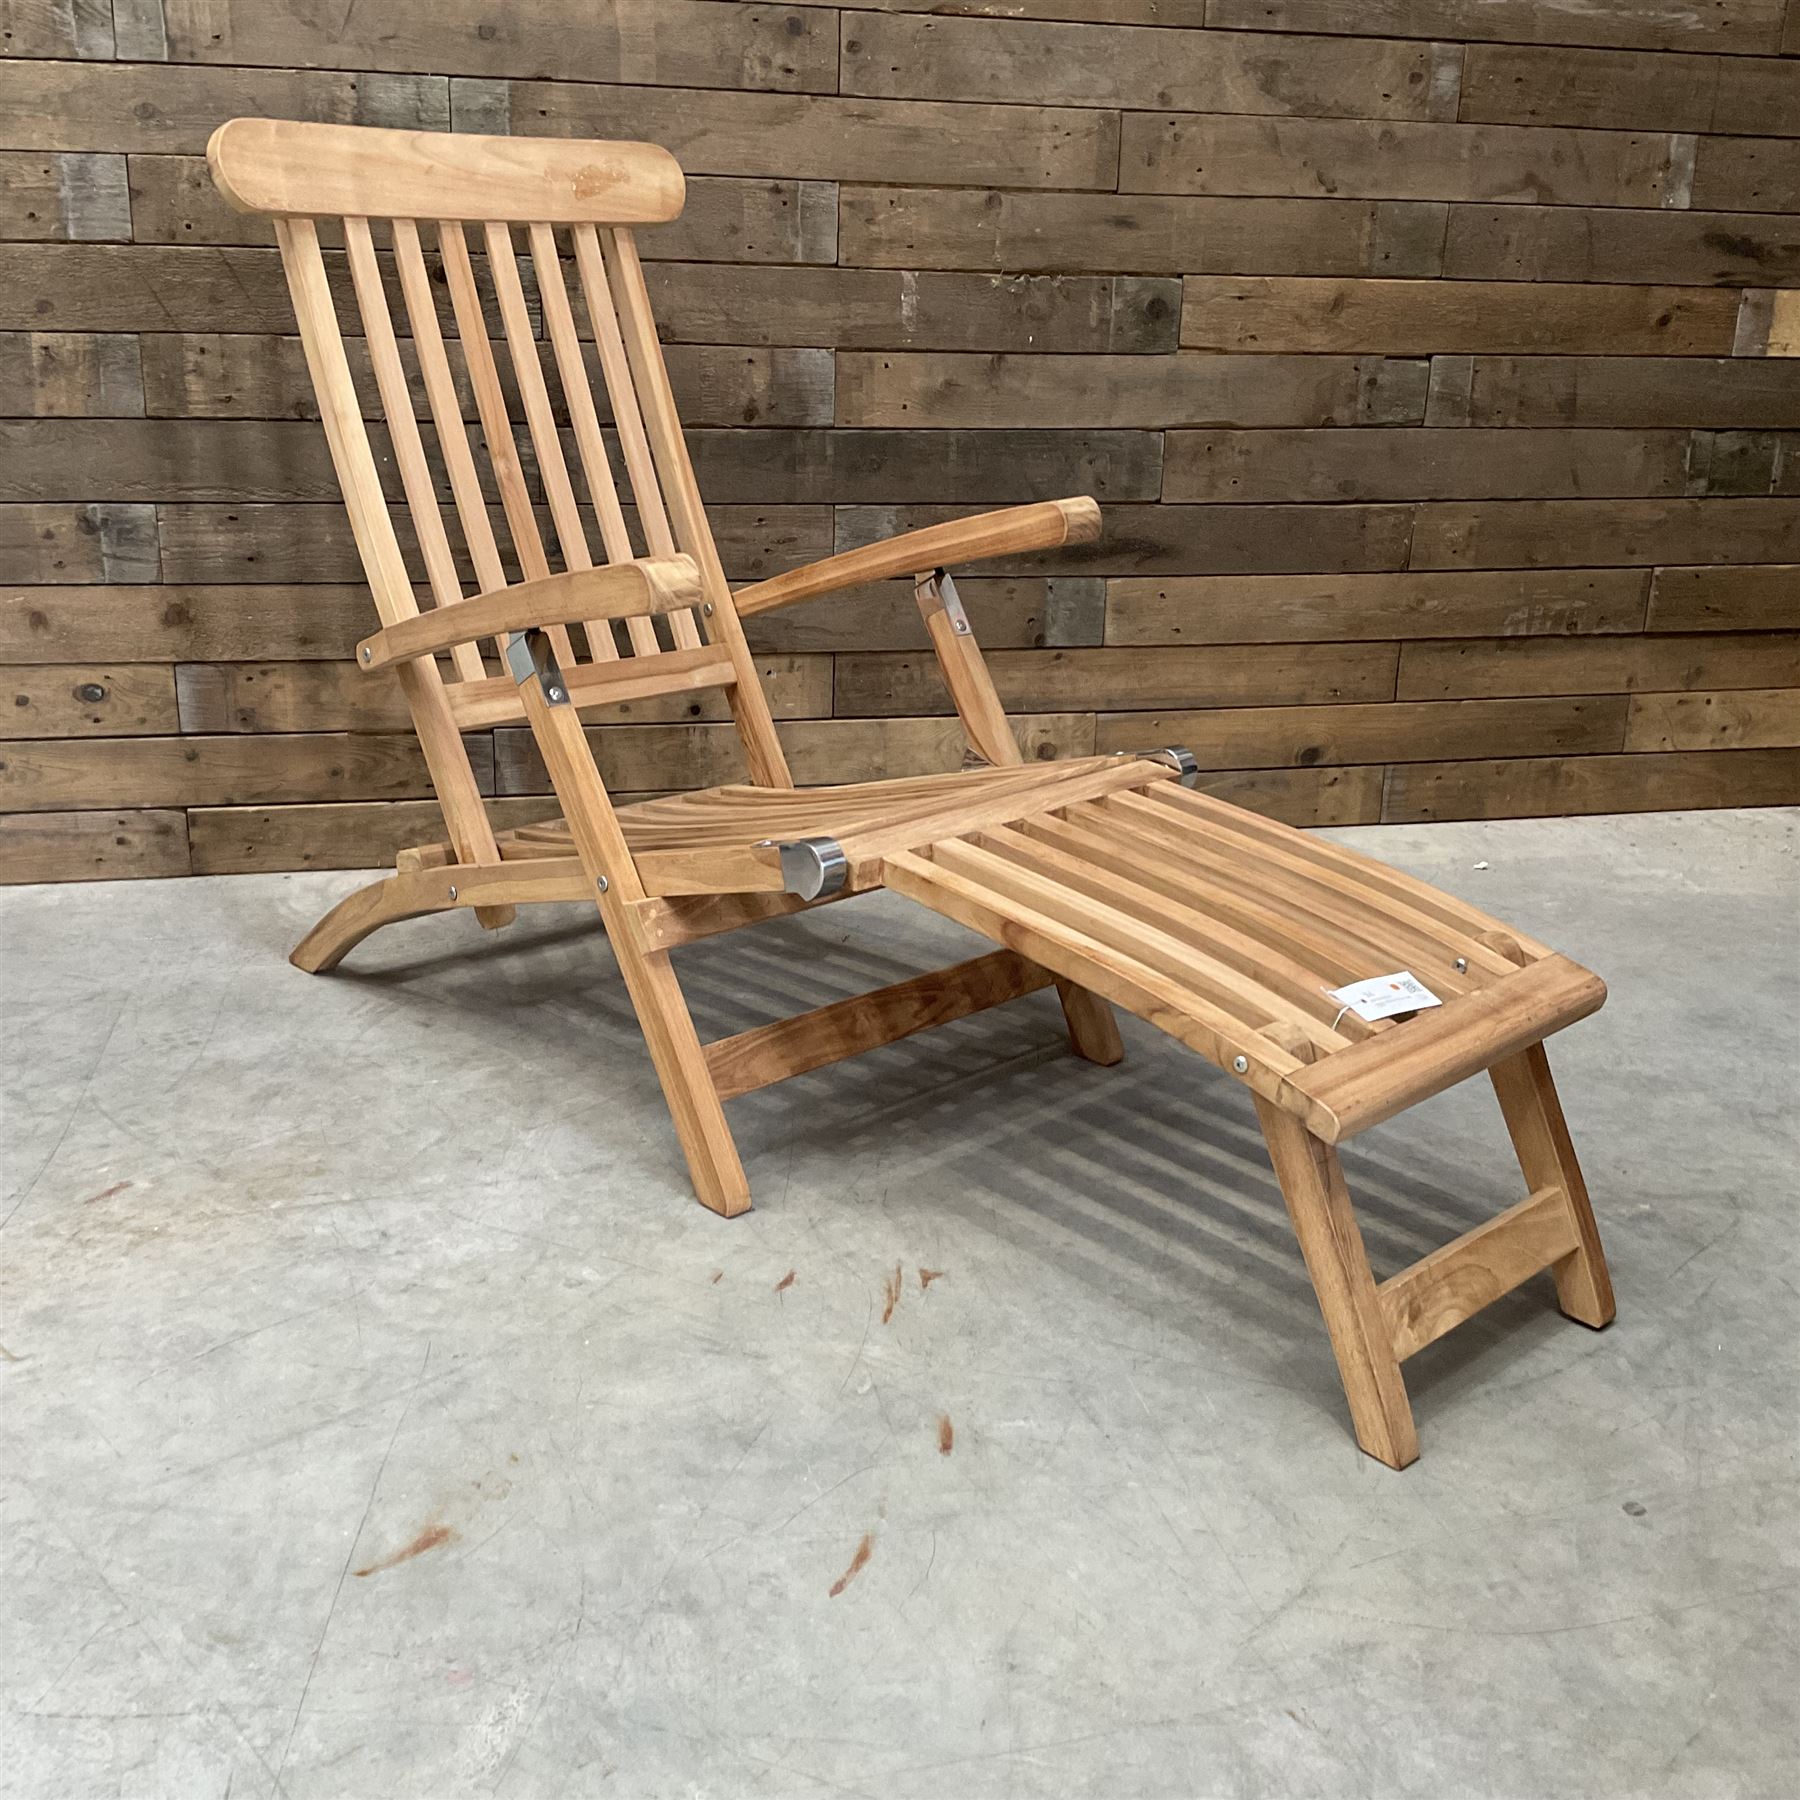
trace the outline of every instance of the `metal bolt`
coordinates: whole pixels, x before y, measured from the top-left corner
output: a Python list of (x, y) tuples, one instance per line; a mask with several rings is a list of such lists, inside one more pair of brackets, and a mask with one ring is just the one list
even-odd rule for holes
[(966, 620), (958, 620), (954, 622), (953, 631), (958, 635), (968, 635), (970, 632), (970, 627)]
[(1249, 1064), (1247, 1057), (1238, 1054), (1233, 1060), (1232, 1066), (1234, 1071), (1240, 1075), (1248, 1072)]
[(448, 886), (448, 899), (452, 901), (456, 900), (458, 896), (458, 888), (454, 885)]
[(566, 691), (560, 686), (551, 685), (546, 690), (546, 698), (552, 704), (562, 704), (567, 698)]
[(608, 891), (609, 887), (608, 877), (601, 875), (596, 880), (596, 887), (599, 892), (604, 893)]
[(98, 704), (106, 698), (106, 689), (101, 683), (89, 682), (80, 685), (76, 690), (76, 698), (87, 704)]
[(361, 661), (366, 664), (370, 661), (372, 655), (372, 651), (370, 647), (365, 645), (361, 647), (359, 652)]
[(710, 602), (704, 602), (702, 610), (704, 616), (710, 617), (714, 615), (715, 610), (714, 603)]
[(1466, 973), (1468, 968), (1468, 963), (1466, 958), (1460, 956), (1455, 958), (1453, 966), (1458, 973)]

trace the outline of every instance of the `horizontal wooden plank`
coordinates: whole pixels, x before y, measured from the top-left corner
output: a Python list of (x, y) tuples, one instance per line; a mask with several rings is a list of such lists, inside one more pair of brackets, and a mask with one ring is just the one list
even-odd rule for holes
[(16, 664), (89, 660), (107, 663), (348, 658), (377, 622), (372, 600), (361, 583), (194, 586), (184, 584), (0, 588), (0, 662)]
[(1785, 497), (1593, 501), (1573, 500), (1454, 502), (1418, 506), (1409, 561), (1414, 568), (1523, 568), (1553, 566), (1609, 566), (1700, 562), (1765, 562), (1800, 559), (1800, 503)]
[[(417, 742), (410, 734), (386, 736), (323, 733), (281, 736), (188, 736), (48, 741), (0, 746), (0, 810), (41, 811), (262, 803), (295, 800), (420, 797), (431, 790)], [(484, 792), (492, 780), (490, 740), (474, 736), (464, 740)]]
[[(1307, 663), (1280, 645), (1219, 648), (1079, 648), (989, 652), (984, 660), (1007, 710), (1034, 712), (1329, 703), (1393, 698), (1398, 647), (1391, 644), (1335, 645), (1330, 657)], [(833, 709), (838, 716), (902, 716), (953, 711), (937, 660), (930, 654), (860, 652), (837, 656)]]
[[(946, 771), (959, 767), (965, 747), (960, 721), (953, 718), (835, 719), (796, 722), (782, 731), (783, 745), (797, 784), (806, 787)], [(622, 792), (693, 788), (744, 780), (741, 751), (734, 728), (727, 725), (698, 724), (681, 726), (590, 727), (586, 734), (608, 787)], [(1012, 722), (1027, 761), (1046, 761), (1093, 754), (1093, 715), (1017, 716)], [(547, 777), (529, 730), (502, 727), (494, 733), (497, 779), (501, 793), (548, 792)]]
[(1168, 434), (1163, 494), (1165, 500), (1188, 502), (1279, 502), (1682, 494), (1687, 489), (1689, 434), (1685, 431), (1505, 430), (1391, 431), (1303, 430), (1173, 431)]
[(0, 565), (11, 582), (69, 584), (156, 581), (159, 574), (158, 534), (154, 508), (146, 505), (114, 504), (0, 504)]
[(0, 150), (0, 238), (15, 240), (63, 241), (125, 240), (131, 236), (132, 218), (124, 177), (124, 159), (116, 155)]
[(671, 342), (969, 351), (1009, 350), (1095, 354), (1150, 354), (1175, 348), (1182, 288), (1173, 278), (1137, 275), (990, 275), (907, 270), (729, 267), (684, 262), (645, 270), (660, 333)]
[[(678, 220), (641, 231), (642, 254), (647, 258), (784, 264), (829, 263), (835, 259), (837, 195), (832, 183), (769, 178), (697, 177), (687, 183), (685, 204)], [(142, 244), (273, 246), (273, 225), (263, 215), (243, 213), (229, 206), (214, 186), (204, 158), (142, 154), (130, 156), (128, 230), (123, 234)], [(342, 243), (335, 225), (326, 226), (321, 239), (335, 247)]]
[[(1007, 187), (1111, 187), (1117, 163), (1118, 116), (1101, 110), (671, 89), (558, 80), (547, 82), (514, 80), (503, 95), (480, 97), (503, 111), (505, 125), (513, 134), (667, 140), (673, 121), (680, 121), (674, 147), (686, 172), (824, 180), (958, 183), (978, 169), (983, 180)], [(452, 80), (452, 96), (486, 84)]]
[[(1104, 500), (1155, 500), (1162, 486), (1162, 441), (1154, 432), (1051, 430), (959, 432), (700, 428), (686, 434), (702, 490), (716, 506), (854, 503), (1024, 502), (1048, 493), (1090, 493)], [(339, 491), (323, 431), (311, 422), (173, 418), (135, 420), (51, 419), (0, 422), (0, 502), (84, 498), (106, 501), (315, 501), (335, 499)], [(383, 426), (370, 433), (391, 503), (401, 502), (401, 486)], [(441, 505), (448, 511), (451, 496), (432, 435), (428, 440)], [(576, 445), (565, 431), (564, 455), (575, 467)], [(625, 465), (613, 442), (611, 464), (622, 476)], [(535, 466), (527, 474), (536, 492)]]
[(0, 246), (0, 330), (135, 331), (173, 324), (189, 330), (286, 332), (293, 329), (292, 309), (276, 251), (222, 247), (200, 248), (101, 244), (66, 245), (4, 244)]
[[(277, 334), (144, 333), (143, 337), (54, 333), (57, 362), (72, 365), (60, 384), (61, 402), (53, 408), (36, 407), (25, 354), (13, 348), (54, 334), (0, 334), (0, 413), (26, 416), (47, 410), (58, 416), (147, 416), (165, 418), (316, 419), (318, 410), (299, 338)], [(833, 414), (833, 370), (830, 350), (705, 345), (668, 347), (666, 362), (679, 409), (689, 426), (829, 424)], [(352, 337), (344, 343), (366, 418), (380, 418), (381, 410), (364, 340)], [(128, 387), (89, 346), (121, 343), (130, 344)], [(451, 344), (449, 361), (466, 419), (476, 412), (459, 345)], [(429, 417), (410, 340), (402, 340), (398, 350), (413, 387), (415, 414)], [(604, 387), (596, 380), (593, 390), (600, 418), (611, 418)], [(567, 423), (559, 387), (552, 399), (558, 422)], [(502, 385), (516, 410), (516, 389), (504, 373)]]
[(187, 817), (179, 810), (49, 812), (0, 814), (0, 885), (87, 880), (109, 880), (180, 876), (190, 873)]
[(1571, 0), (1209, 0), (1208, 24), (1257, 30), (1408, 35), (1560, 45), (1589, 45), (1773, 55), (1781, 48), (1783, 0), (1717, 0), (1699, 7), (1686, 0)]
[(840, 260), (862, 266), (1007, 271), (1063, 270), (1174, 273), (1429, 276), (1442, 272), (1444, 209), (1439, 202), (1191, 197), (953, 189), (845, 187), (840, 197)]
[(1107, 585), (1105, 636), (1107, 644), (1127, 645), (1281, 643), (1339, 643), (1343, 641), (1637, 631), (1642, 627), (1650, 575), (1643, 569), (1392, 573), (1111, 580)]
[(1696, 207), (1725, 211), (1789, 213), (1800, 212), (1800, 144), (1791, 139), (1710, 137), (1699, 140), (1694, 167), (1691, 204)]
[(431, 130), (450, 128), (449, 89), (445, 77), (434, 74), (338, 73), (307, 69), (209, 68), (170, 63), (57, 62), (0, 60), (0, 144), (13, 148), (68, 151), (202, 153), (212, 130), (224, 119), (240, 115)]
[(1715, 288), (1558, 283), (1283, 278), (1264, 276), (1190, 276), (1183, 284), (1181, 344), (1197, 349), (1252, 352), (1377, 352), (1403, 356), (1437, 352), (1566, 352), (1609, 357), (1727, 356), (1732, 350), (1739, 307), (1738, 294)]
[[(343, 508), (338, 504), (285, 503), (229, 505), (164, 504), (156, 508), (165, 580), (192, 584), (315, 581), (337, 583), (356, 580), (361, 570)], [(751, 580), (830, 553), (831, 511), (822, 507), (727, 507), (708, 509), (725, 567), (734, 579)], [(400, 520), (400, 541), (410, 555), (411, 537)], [(590, 516), (585, 525), (591, 542), (601, 541)], [(547, 515), (539, 523), (546, 541), (553, 541)], [(0, 506), (0, 521), (10, 509)]]
[(1430, 700), (1479, 696), (1599, 694), (1629, 692), (1800, 686), (1800, 632), (1754, 634), (1609, 636), (1557, 639), (1504, 639), (1409, 643), (1402, 646), (1398, 693), (1402, 699)]
[(1026, 21), (866, 14), (847, 17), (842, 42), (843, 92), (897, 97), (1129, 107), (1146, 104), (1206, 112), (1413, 119), (1453, 118), (1458, 58), (1452, 45), (1397, 42), (1357, 43), (1327, 38), (1269, 40), (1258, 35), (1209, 29), (1203, 33)]
[[(314, 869), (391, 868), (401, 849), (444, 841), (448, 831), (434, 799), (362, 802), (329, 802), (258, 807), (197, 807), (186, 813), (194, 874), (235, 874)], [(486, 805), (496, 830), (512, 829), (556, 816), (555, 801), (539, 796), (522, 799), (495, 798)]]
[(1670, 284), (1778, 284), (1800, 280), (1800, 222), (1751, 213), (1500, 206), (1452, 207), (1443, 247), (1442, 274), (1454, 278), (1573, 282), (1588, 281)]
[(1624, 747), (1628, 751), (1665, 752), (1800, 746), (1800, 686), (1707, 692), (1639, 694), (1631, 699)]
[(1622, 743), (1627, 702), (1623, 696), (1542, 699), (1479, 699), (1437, 703), (1380, 703), (1101, 714), (1096, 723), (1096, 749), (1104, 754), (1150, 744), (1177, 744), (1192, 749), (1203, 769), (1356, 764), (1502, 755), (1576, 755), (1619, 750)]
[(268, 6), (264, 0), (192, 0), (168, 10), (167, 52), (175, 61), (398, 71), (454, 70), (468, 76), (567, 76), (573, 56), (584, 80), (664, 85), (830, 92), (837, 84), (837, 36), (834, 20), (788, 9), (693, 0), (543, 0), (509, 13), (498, 28), (486, 0), (433, 0), (429, 6), (384, 7), (372, 13)]
[(1519, 426), (1766, 428), (1800, 427), (1800, 362), (1672, 356), (1652, 361), (1630, 356), (1527, 355), (1475, 357), (1467, 405), (1472, 425)]
[(1346, 826), (1378, 822), (1386, 769), (1380, 766), (1340, 766), (1336, 767), (1268, 769), (1206, 774), (1200, 784), (1202, 791), (1227, 802), (1298, 827)]
[[(701, 489), (711, 504), (1025, 503), (1049, 496), (1088, 494), (1104, 502), (1157, 499), (1162, 487), (1163, 439), (1153, 431), (1069, 427), (1080, 410), (1064, 408), (1058, 418), (1062, 429), (982, 429), (688, 430), (687, 437)], [(1152, 367), (1147, 359), (1130, 359), (1134, 366)]]
[[(1219, 507), (1113, 505), (1105, 509), (1099, 541), (1008, 561), (1050, 574), (1117, 575), (1271, 573), (1396, 569), (1404, 565), (1414, 509), (1401, 505), (1272, 506)], [(839, 507), (836, 519), (836, 549), (840, 551), (966, 512), (962, 507)]]
[(1800, 803), (1800, 751), (1781, 749), (1459, 761), (1396, 766), (1389, 771), (1382, 815), (1385, 823), (1419, 823), (1440, 820), (1554, 816)]
[(0, 740), (167, 734), (180, 730), (175, 701), (174, 670), (160, 665), (26, 664), (0, 670)]
[(21, 58), (112, 58), (116, 49), (111, 0), (67, 0), (66, 4), (46, 5), (33, 0), (5, 0), (0, 6), (5, 32), (4, 55)]
[[(412, 722), (397, 682), (366, 674), (351, 660), (336, 662), (252, 663), (184, 663), (172, 672), (179, 697), (179, 729), (190, 734), (409, 731)], [(831, 713), (832, 666), (830, 657), (775, 654), (757, 658), (757, 672), (776, 718), (821, 717)], [(706, 691), (633, 700), (583, 712), (596, 723), (676, 723), (691, 720), (730, 720), (731, 713), (722, 693)]]
[(1420, 359), (1182, 354), (1160, 358), (839, 352), (836, 408), (840, 424), (919, 428), (1065, 425), (1074, 418), (1099, 427), (1157, 428), (1208, 423), (1252, 426), (1419, 423), (1425, 414), (1429, 366)]
[[(757, 615), (745, 624), (749, 642), (756, 651), (930, 650), (930, 640), (909, 580), (864, 585)], [(970, 578), (957, 580), (959, 592), (984, 649), (1040, 647), (1047, 644), (1098, 644), (1101, 634), (1105, 583), (1097, 578)]]
[(1520, 203), (1542, 205), (1656, 207), (1686, 203), (1692, 148), (1673, 134), (1319, 118), (1260, 118), (1200, 113), (1127, 113), (1122, 124), (1120, 191), (1138, 193)]
[(1793, 627), (1800, 622), (1800, 565), (1732, 566), (1666, 567), (1655, 570), (1645, 627), (1652, 631), (1755, 631)]
[(1625, 50), (1545, 48), (1515, 44), (1469, 44), (1464, 55), (1460, 116), (1465, 121), (1789, 136), (1800, 135), (1800, 65), (1788, 60)]
[[(956, 0), (957, 15), (970, 16), (1159, 25), (1168, 27), (1201, 26), (1206, 22), (1206, 0)], [(858, 0), (858, 12), (943, 14), (945, 0)], [(840, 10), (844, 0), (789, 0), (789, 4)]]
[(122, 333), (0, 332), (0, 416), (142, 416), (146, 408), (138, 336)]

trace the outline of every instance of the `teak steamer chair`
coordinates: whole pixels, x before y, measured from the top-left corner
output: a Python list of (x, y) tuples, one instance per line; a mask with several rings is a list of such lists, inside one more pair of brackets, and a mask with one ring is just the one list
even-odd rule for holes
[[(382, 629), (357, 648), (361, 665), (400, 680), (448, 829), (448, 843), (401, 852), (395, 871), (334, 907), (292, 954), (300, 969), (323, 972), (384, 923), (460, 907), (496, 928), (522, 903), (596, 903), (647, 1041), (701, 1202), (728, 1217), (751, 1205), (723, 1101), (1054, 983), (1076, 1053), (1104, 1065), (1124, 1054), (1109, 1001), (1176, 1037), (1250, 1090), (1337, 1359), (1360, 1446), (1397, 1469), (1418, 1455), (1401, 1362), (1546, 1267), (1564, 1313), (1597, 1329), (1615, 1313), (1607, 1267), (1541, 1040), (1603, 1004), (1599, 978), (1457, 899), (1354, 854), (1192, 790), (1194, 759), (1179, 750), (1025, 765), (945, 565), (1093, 540), (1100, 514), (1086, 497), (1020, 506), (915, 531), (731, 592), (724, 578), (683, 441), (631, 229), (677, 216), (685, 186), (677, 161), (653, 145), (446, 135), (243, 119), (221, 126), (208, 147), (215, 182), (238, 209), (272, 215), (325, 428)], [(961, 773), (796, 790), (745, 640), (742, 619), (853, 585), (910, 575), (972, 755)], [(695, 940), (884, 885), (992, 939), (999, 948), (969, 961), (708, 1044), (698, 1039), (670, 955)], [(1342, 1141), (1481, 1070), (1490, 1073), (1529, 1191), (1520, 1203), (1379, 1284), (1373, 1277), (1336, 1152)], [(751, 779), (615, 808), (580, 722), (583, 706), (723, 689)], [(563, 812), (559, 822), (495, 832), (460, 734), (527, 719)], [(339, 325), (340, 288), (321, 255), (318, 218), (340, 220), (353, 304), (432, 606), (420, 611)], [(1365, 1022), (1326, 990), (1407, 968), (1444, 1002), (1404, 1019)], [(616, 493), (585, 354), (596, 355), (648, 556), (637, 555)], [(515, 251), (523, 223), (541, 320), (591, 514), (577, 497)], [(392, 280), (400, 296), (437, 449), (429, 460), (388, 298)], [(521, 411), (562, 568), (553, 573), (508, 410)], [(434, 232), (463, 368), (454, 375), (419, 222)], [(503, 553), (462, 409), (466, 382), (511, 554)], [(588, 333), (578, 324), (558, 234), (566, 237)], [(492, 308), (511, 369), (508, 393), (488, 330)], [(466, 228), (479, 227), (487, 268), (479, 283)], [(447, 482), (459, 549), (437, 501)], [(479, 640), (493, 639), (501, 674), (484, 665)], [(592, 562), (590, 517), (606, 560)]]

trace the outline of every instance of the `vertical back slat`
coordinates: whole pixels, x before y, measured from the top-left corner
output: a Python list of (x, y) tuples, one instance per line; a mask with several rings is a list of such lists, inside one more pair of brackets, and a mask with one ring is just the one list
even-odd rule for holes
[[(650, 555), (668, 556), (676, 551), (637, 397), (596, 229), (591, 225), (577, 225), (571, 232), (580, 283), (595, 336), (597, 351), (633, 493)], [(690, 609), (668, 615), (677, 647), (697, 647), (701, 639)]]
[[(366, 433), (312, 219), (279, 218), (274, 225), (292, 295), (299, 331), (338, 479), (379, 616), (386, 627), (419, 612)], [(397, 671), (451, 838), (461, 861), (495, 861), (499, 854), (467, 753), (451, 714), (440, 670), (431, 658), (422, 658), (400, 665)], [(499, 923), (504, 909), (487, 909)]]
[[(382, 275), (368, 221), (348, 216), (343, 222), (348, 263), (377, 386), (403, 488), (435, 602), (441, 606), (462, 598), (462, 590), (437, 500), (396, 339)], [(479, 679), (485, 674), (477, 646), (462, 643), (452, 650), (453, 665), (462, 679)]]
[(734, 607), (699, 494), (650, 309), (648, 294), (632, 235), (625, 229), (609, 229), (605, 234), (605, 255), (624, 333), (624, 340), (654, 455), (677, 531), (680, 548), (695, 558), (700, 574), (716, 639), (728, 652), (739, 675), (729, 697), (753, 780), (761, 785), (791, 787), (793, 782)]
[[(539, 579), (551, 573), (526, 484), (462, 226), (454, 221), (441, 221), (437, 227), (440, 255), (480, 420), (508, 528), (524, 579)], [(550, 627), (549, 635), (559, 658), (571, 663), (575, 659), (565, 626)]]
[(527, 309), (509, 224), (489, 221), (484, 227), (485, 246), (500, 313), (504, 338), (515, 375), (527, 425), (565, 568), (591, 568), (592, 560), (564, 457)]
[[(583, 476), (598, 519), (605, 550), (610, 563), (630, 559), (634, 553), (623, 517), (562, 270), (561, 259), (552, 226), (532, 223), (528, 235), (547, 335), (550, 339), (577, 446)], [(653, 654), (659, 647), (652, 621), (644, 616), (627, 620), (627, 630), (634, 653)], [(603, 623), (587, 627), (591, 644), (596, 643), (596, 630), (605, 634), (599, 641), (611, 645), (611, 635)]]
[(409, 219), (392, 221), (393, 246), (397, 271), (440, 452), (444, 460), (456, 511), (481, 592), (506, 586), (505, 570), (485, 501), (451, 371), (417, 225)]

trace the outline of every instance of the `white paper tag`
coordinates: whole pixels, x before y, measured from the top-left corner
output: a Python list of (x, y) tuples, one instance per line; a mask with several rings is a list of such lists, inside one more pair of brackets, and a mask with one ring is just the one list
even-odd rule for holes
[(1331, 998), (1366, 1021), (1376, 1021), (1402, 1013), (1438, 1006), (1442, 1002), (1409, 972), (1403, 972), (1370, 978), (1329, 992)]

